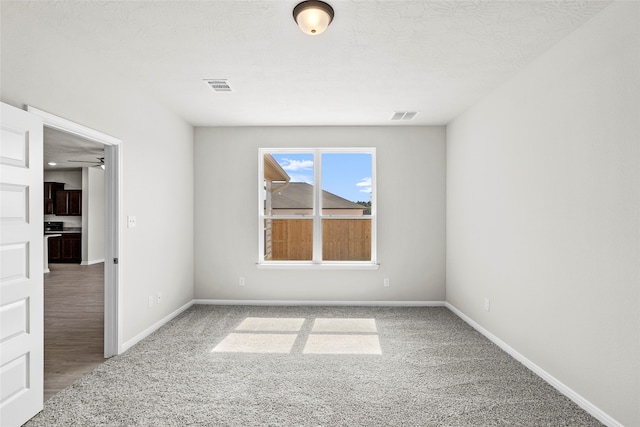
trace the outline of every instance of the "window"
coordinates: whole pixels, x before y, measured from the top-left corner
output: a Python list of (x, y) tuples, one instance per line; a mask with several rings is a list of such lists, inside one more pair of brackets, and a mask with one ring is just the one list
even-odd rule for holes
[(353, 149), (259, 149), (259, 265), (328, 266), (376, 266), (375, 148), (357, 148)]

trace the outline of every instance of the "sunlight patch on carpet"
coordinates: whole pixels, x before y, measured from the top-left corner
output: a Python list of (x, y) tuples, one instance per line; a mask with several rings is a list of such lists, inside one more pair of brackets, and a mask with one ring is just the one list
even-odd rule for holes
[(377, 329), (375, 319), (369, 318), (316, 318), (313, 325), (312, 332), (340, 332), (363, 333), (377, 333)]
[(247, 317), (236, 329), (236, 331), (249, 331), (272, 332), (296, 332), (300, 331), (305, 320), (304, 318), (265, 318)]
[[(303, 318), (247, 317), (210, 352), (217, 353), (291, 353), (298, 337), (304, 345), (301, 354), (323, 354), (332, 355), (367, 354), (382, 355), (375, 318), (321, 318), (309, 319), (313, 327), (302, 329), (307, 319)], [(296, 351), (300, 351), (299, 346)]]
[(371, 354), (378, 355), (382, 354), (379, 340), (377, 335), (339, 335), (319, 334), (315, 335), (311, 334), (308, 339), (302, 354)]
[(298, 334), (262, 334), (240, 333), (231, 333), (221, 341), (211, 352), (256, 353), (290, 353)]

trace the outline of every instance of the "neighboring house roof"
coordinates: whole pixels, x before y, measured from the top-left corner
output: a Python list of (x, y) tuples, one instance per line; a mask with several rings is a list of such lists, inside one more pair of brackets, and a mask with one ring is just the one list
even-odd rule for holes
[(264, 156), (264, 178), (269, 181), (289, 182), (290, 178), (288, 174), (284, 170), (278, 162), (273, 158), (271, 154), (266, 153)]
[[(272, 193), (272, 209), (313, 209), (313, 187), (309, 184), (301, 182), (290, 182), (286, 188)], [(355, 203), (329, 192), (322, 190), (322, 203), (323, 209), (366, 209), (365, 206)]]

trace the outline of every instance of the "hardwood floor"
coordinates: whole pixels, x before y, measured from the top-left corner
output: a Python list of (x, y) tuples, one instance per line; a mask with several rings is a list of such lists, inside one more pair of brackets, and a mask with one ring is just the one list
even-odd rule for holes
[(87, 266), (75, 264), (49, 264), (51, 272), (44, 275), (44, 397), (45, 401), (93, 369), (104, 361), (103, 341), (104, 333), (104, 263)]

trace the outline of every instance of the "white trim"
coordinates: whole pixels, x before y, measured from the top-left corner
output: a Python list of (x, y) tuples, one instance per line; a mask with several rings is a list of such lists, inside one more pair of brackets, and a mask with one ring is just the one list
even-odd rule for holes
[(27, 106), (27, 111), (36, 115), (42, 118), (45, 126), (80, 136), (87, 139), (108, 145), (117, 145), (123, 142), (119, 139), (84, 126), (78, 124), (63, 118), (52, 114), (31, 106)]
[[(258, 268), (275, 269), (336, 269), (359, 270), (377, 270), (377, 202), (376, 147), (325, 147), (303, 148), (258, 148)], [(355, 154), (369, 154), (371, 158), (371, 214), (366, 216), (335, 216), (322, 214), (322, 155), (332, 153)], [(273, 153), (298, 154), (308, 154), (313, 156), (314, 189), (312, 215), (265, 215), (264, 208), (264, 155)], [(322, 223), (324, 219), (350, 219), (350, 218), (371, 220), (371, 262), (345, 262), (323, 261)], [(276, 262), (264, 260), (264, 249), (265, 220), (274, 219), (304, 219), (313, 220), (312, 262)]]
[(103, 144), (105, 148), (106, 167), (105, 172), (105, 279), (104, 288), (105, 292), (104, 305), (104, 353), (105, 358), (121, 353), (122, 321), (119, 308), (122, 306), (120, 284), (120, 267), (112, 261), (119, 257), (121, 228), (119, 222), (122, 216), (120, 210), (120, 203), (122, 179), (121, 154), (120, 145), (122, 141), (111, 136), (44, 111), (31, 106), (27, 106), (27, 111), (41, 118), (45, 126), (69, 133)]
[(444, 307), (446, 303), (443, 301), (329, 301), (299, 300), (230, 300), (208, 299), (195, 299), (192, 303), (202, 305), (211, 305), (230, 306), (234, 305), (241, 306), (364, 306), (375, 307), (379, 306), (384, 307)]
[(192, 306), (195, 302), (192, 300), (163, 318), (146, 329), (131, 339), (127, 341), (122, 345), (122, 349), (121, 353), (123, 353), (156, 331), (170, 321)]
[(594, 417), (607, 426), (612, 427), (623, 427), (623, 425), (610, 416), (566, 385), (504, 342), (448, 302), (443, 305), (446, 307), (468, 324), (487, 338), (511, 356), (524, 365), (575, 403)]
[(86, 261), (82, 261), (81, 264), (82, 265), (86, 266), (105, 262), (105, 261), (104, 257), (103, 259), (90, 260)]
[(377, 212), (377, 158), (376, 156), (377, 150), (371, 150), (372, 162), (371, 180), (372, 190), (370, 194), (371, 214), (370, 213), (372, 230), (371, 235), (371, 258), (374, 263), (378, 263), (377, 250), (377, 245), (378, 247), (377, 238), (378, 233), (377, 224), (378, 215)]
[(312, 228), (312, 262), (319, 265), (324, 262), (322, 260), (324, 239), (322, 217), (322, 160), (322, 152), (317, 149), (314, 149), (313, 154), (313, 170), (314, 174), (313, 189), (313, 204), (312, 215), (313, 219)]
[(257, 252), (257, 261), (264, 260), (264, 252), (265, 240), (264, 236), (266, 232), (265, 229), (265, 221), (264, 217), (265, 203), (264, 199), (265, 195), (264, 164), (264, 152), (262, 149), (258, 149), (258, 174), (257, 178), (258, 182), (258, 213), (257, 217), (258, 221), (258, 236), (259, 238)]
[(122, 274), (120, 264), (115, 263), (115, 259), (119, 259), (122, 228), (120, 226), (120, 219), (122, 215), (120, 202), (122, 193), (122, 152), (119, 145), (105, 145), (105, 158), (107, 165), (105, 172), (105, 292), (105, 323), (104, 354), (107, 358), (122, 352), (123, 322), (120, 308), (123, 304), (120, 278)]
[(352, 262), (345, 262), (341, 263), (335, 262), (326, 262), (318, 263), (298, 261), (296, 262), (282, 262), (265, 261), (265, 262), (256, 264), (257, 269), (286, 270), (378, 270), (380, 266), (379, 264)]

